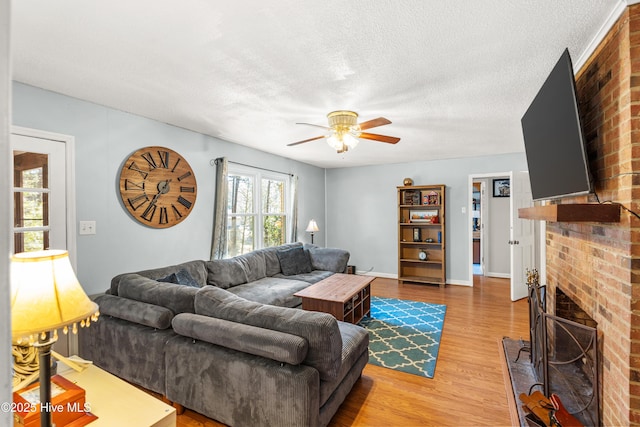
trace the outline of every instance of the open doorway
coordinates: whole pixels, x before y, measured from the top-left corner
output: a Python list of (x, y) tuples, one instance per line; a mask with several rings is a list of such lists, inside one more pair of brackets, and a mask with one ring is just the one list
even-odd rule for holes
[(486, 205), (486, 200), (484, 200), (485, 190), (485, 179), (473, 180), (472, 198), (471, 223), (472, 231), (472, 263), (473, 275), (484, 275), (483, 254), (483, 246), (482, 244), (484, 240), (483, 232), (484, 226), (483, 222), (482, 207)]
[(469, 175), (468, 223), (469, 261), (469, 273), (470, 281), (473, 282), (473, 275), (501, 278), (510, 278), (510, 248), (509, 241), (511, 209), (509, 194), (505, 194), (503, 186), (508, 185), (511, 172), (498, 172), (494, 173)]

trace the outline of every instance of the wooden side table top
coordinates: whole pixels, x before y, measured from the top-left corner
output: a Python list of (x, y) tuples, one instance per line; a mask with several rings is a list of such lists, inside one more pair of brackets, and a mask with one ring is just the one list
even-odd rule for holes
[(130, 427), (176, 427), (176, 409), (150, 395), (121, 379), (94, 365), (90, 365), (83, 372), (77, 372), (58, 362), (58, 373), (62, 376), (85, 390), (85, 400), (91, 411), (98, 419), (90, 423), (89, 427), (109, 426)]
[(312, 285), (294, 294), (297, 297), (330, 301), (343, 303), (349, 301), (354, 295), (372, 282), (376, 276), (368, 276), (337, 273)]

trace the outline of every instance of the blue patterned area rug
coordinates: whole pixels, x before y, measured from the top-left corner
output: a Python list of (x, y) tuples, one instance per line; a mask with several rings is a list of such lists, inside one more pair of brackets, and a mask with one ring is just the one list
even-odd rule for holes
[(371, 302), (371, 317), (366, 317), (359, 323), (369, 331), (370, 340), (369, 349), (369, 363), (391, 369), (405, 372), (433, 379), (446, 309), (445, 305), (378, 297), (373, 296)]

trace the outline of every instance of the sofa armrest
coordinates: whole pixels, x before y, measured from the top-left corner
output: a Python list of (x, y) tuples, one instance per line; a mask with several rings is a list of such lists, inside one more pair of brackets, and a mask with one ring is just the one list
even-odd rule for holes
[(176, 315), (172, 322), (173, 329), (178, 334), (243, 352), (298, 366), (305, 358), (308, 350), (307, 341), (303, 338), (290, 334), (229, 321), (195, 314), (184, 313)]
[(171, 327), (171, 321), (174, 316), (173, 312), (167, 308), (111, 295), (100, 295), (94, 300), (99, 306), (100, 314), (110, 316), (147, 326), (153, 328), (163, 330)]
[(337, 273), (342, 273), (346, 272), (347, 264), (350, 257), (350, 253), (344, 249), (334, 248), (323, 248), (312, 245), (304, 245), (305, 249), (307, 249), (310, 256), (312, 267), (315, 270), (331, 271)]

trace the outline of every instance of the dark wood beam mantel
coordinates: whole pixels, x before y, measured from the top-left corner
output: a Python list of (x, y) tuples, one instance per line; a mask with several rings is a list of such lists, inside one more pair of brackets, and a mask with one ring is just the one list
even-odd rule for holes
[(538, 206), (518, 209), (518, 216), (523, 219), (540, 220), (552, 222), (620, 222), (620, 205), (616, 204), (555, 204), (553, 205)]

